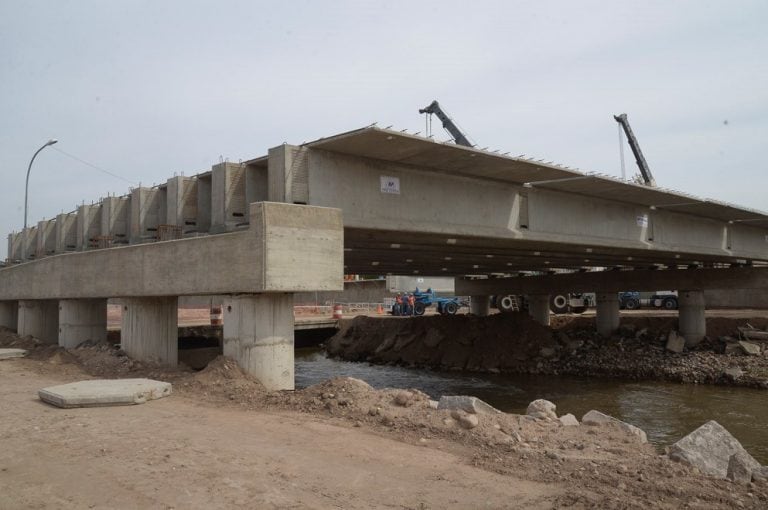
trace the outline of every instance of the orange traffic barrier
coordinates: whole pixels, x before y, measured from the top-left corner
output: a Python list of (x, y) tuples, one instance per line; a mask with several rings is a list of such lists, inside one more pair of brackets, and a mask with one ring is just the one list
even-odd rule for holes
[(341, 319), (343, 318), (342, 305), (338, 304), (335, 304), (333, 308), (333, 313), (332, 317), (335, 319)]
[(377, 314), (382, 315), (384, 313), (383, 308), (381, 304), (378, 304), (377, 309)]
[(223, 312), (221, 306), (212, 306), (210, 309), (210, 322), (212, 326), (219, 326), (223, 324)]

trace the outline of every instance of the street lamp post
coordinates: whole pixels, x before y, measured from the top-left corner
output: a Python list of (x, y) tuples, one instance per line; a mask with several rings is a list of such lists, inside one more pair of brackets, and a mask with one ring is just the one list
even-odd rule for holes
[(27, 256), (27, 249), (28, 233), (27, 229), (28, 207), (28, 192), (29, 178), (32, 165), (37, 155), (45, 148), (58, 142), (58, 139), (51, 139), (38, 149), (34, 154), (29, 164), (26, 176), (25, 191), (24, 218), (24, 244), (22, 248), (23, 260), (26, 260)]

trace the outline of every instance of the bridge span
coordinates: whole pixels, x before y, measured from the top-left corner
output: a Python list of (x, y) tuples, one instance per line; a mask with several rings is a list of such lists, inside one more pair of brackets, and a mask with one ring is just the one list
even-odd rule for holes
[[(458, 293), (473, 296), (473, 314), (488, 314), (489, 294), (528, 293), (534, 318), (548, 324), (548, 294), (564, 290), (598, 291), (598, 328), (606, 336), (618, 327), (617, 290), (680, 290), (680, 329), (691, 344), (704, 336), (704, 289), (748, 289), (764, 293), (768, 282), (768, 216), (763, 212), (531, 160), (442, 143), (396, 131), (369, 127), (296, 146), (285, 144), (268, 150), (267, 155), (240, 163), (221, 163), (193, 177), (176, 176), (156, 188), (135, 188), (123, 197), (107, 197), (8, 236), (8, 262), (0, 272), (0, 324), (67, 347), (88, 339), (101, 340), (106, 333), (106, 298), (123, 298), (123, 347), (131, 356), (176, 364), (176, 305), (178, 296), (225, 295), (224, 351), (270, 388), (293, 389), (293, 292), (343, 290), (343, 273), (456, 276)], [(571, 275), (547, 276), (560, 268), (578, 272)]]

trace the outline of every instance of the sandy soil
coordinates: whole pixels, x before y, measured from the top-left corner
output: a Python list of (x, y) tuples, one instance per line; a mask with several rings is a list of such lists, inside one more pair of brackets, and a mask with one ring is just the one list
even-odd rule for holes
[(0, 420), (0, 508), (387, 508), (546, 508), (562, 488), (544, 483), (531, 482), (473, 467), (459, 454), (434, 448), (417, 448), (354, 426), (341, 426), (303, 414), (287, 412), (256, 412), (198, 402), (192, 395), (176, 396), (138, 406), (61, 410), (39, 402), (35, 392), (42, 387), (78, 379), (73, 371), (46, 370), (41, 375), (37, 360), (0, 362), (0, 400), (3, 410)]
[[(0, 362), (0, 508), (397, 508), (401, 509), (484, 508), (767, 508), (768, 485), (739, 485), (702, 476), (697, 470), (672, 462), (630, 434), (611, 426), (562, 427), (559, 422), (509, 414), (478, 415), (476, 427), (462, 427), (463, 414), (433, 409), (426, 395), (415, 390), (374, 390), (363, 381), (341, 377), (295, 392), (267, 392), (231, 360), (219, 358), (202, 371), (167, 369), (131, 360), (107, 344), (66, 350), (0, 331), (0, 345), (30, 348), (30, 358)], [(173, 396), (139, 406), (59, 410), (37, 400), (35, 391), (49, 385), (95, 377), (151, 377), (173, 383)]]

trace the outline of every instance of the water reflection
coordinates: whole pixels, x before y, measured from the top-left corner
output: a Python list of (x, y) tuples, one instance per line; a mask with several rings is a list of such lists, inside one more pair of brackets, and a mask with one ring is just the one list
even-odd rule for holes
[(416, 388), (435, 398), (441, 395), (462, 394), (475, 395), (505, 412), (524, 413), (528, 403), (537, 398), (549, 399), (557, 405), (559, 414), (572, 413), (579, 418), (590, 409), (596, 409), (638, 426), (647, 432), (650, 442), (662, 446), (671, 444), (710, 419), (716, 420), (733, 434), (756, 459), (764, 464), (768, 463), (768, 433), (764, 426), (768, 417), (768, 392), (742, 388), (688, 385), (656, 382), (629, 382), (601, 379), (591, 379), (563, 376), (545, 376), (470, 374), (355, 363), (328, 359), (322, 351), (315, 349), (298, 349), (296, 353), (296, 387), (305, 387), (335, 376), (345, 376), (361, 378), (376, 388)]

